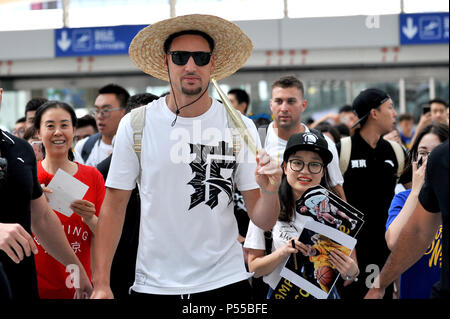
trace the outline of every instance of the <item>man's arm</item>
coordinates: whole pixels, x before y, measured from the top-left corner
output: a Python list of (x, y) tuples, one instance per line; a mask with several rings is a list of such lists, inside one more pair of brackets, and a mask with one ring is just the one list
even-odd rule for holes
[(104, 200), (102, 205), (97, 224), (96, 229), (94, 249), (95, 269), (93, 275), (94, 290), (90, 299), (110, 299), (114, 297), (110, 287), (110, 272), (113, 259), (116, 250), (120, 239), (125, 217), (126, 209), (132, 190), (123, 190), (111, 188), (107, 188)]
[(241, 191), (247, 210), (249, 216), (253, 223), (260, 228), (266, 231), (271, 230), (278, 218), (280, 210), (280, 205), (278, 195), (278, 189), (281, 182), (282, 171), (279, 164), (267, 154), (265, 150), (261, 150), (256, 157), (257, 166), (255, 172), (255, 178), (260, 188), (246, 191)]
[(273, 191), (269, 192), (265, 190), (255, 189), (247, 191), (242, 191), (242, 193), (247, 210), (249, 216), (253, 223), (263, 230), (267, 231), (271, 230), (276, 221), (277, 221), (280, 210), (280, 206), (278, 198), (278, 191)]
[(375, 280), (365, 298), (368, 299), (382, 298), (386, 287), (397, 278), (412, 265), (422, 256), (433, 239), (441, 223), (441, 213), (431, 213), (424, 209), (420, 202), (418, 202), (416, 208), (405, 226), (401, 232), (394, 247), (381, 272)]
[(344, 190), (342, 185), (338, 184), (332, 187), (333, 189), (338, 195), (342, 200), (347, 201), (346, 198)]
[(75, 296), (82, 298), (88, 298), (92, 290), (92, 286), (84, 268), (72, 249), (63, 230), (61, 223), (59, 219), (49, 206), (44, 194), (43, 194), (38, 198), (31, 201), (31, 225), (33, 233), (35, 234), (44, 248), (57, 260), (64, 265), (77, 265), (79, 270), (80, 278), (80, 291), (78, 288)]

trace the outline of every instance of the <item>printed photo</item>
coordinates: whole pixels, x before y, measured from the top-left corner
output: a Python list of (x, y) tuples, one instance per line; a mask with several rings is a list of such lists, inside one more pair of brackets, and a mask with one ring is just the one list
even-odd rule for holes
[(308, 247), (306, 253), (299, 252), (296, 254), (291, 255), (281, 273), (281, 276), (293, 283), (316, 298), (321, 299), (326, 299), (337, 279), (338, 279), (339, 273), (332, 264), (329, 257), (330, 252), (337, 249), (347, 255), (350, 255), (356, 243), (356, 239), (349, 236), (340, 231), (315, 221), (308, 221), (300, 235), (299, 240)]

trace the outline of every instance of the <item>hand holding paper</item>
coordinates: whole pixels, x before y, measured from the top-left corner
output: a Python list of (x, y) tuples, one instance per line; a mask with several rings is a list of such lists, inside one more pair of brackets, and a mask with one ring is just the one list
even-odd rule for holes
[(59, 169), (56, 173), (53, 178), (47, 186), (47, 188), (52, 190), (52, 193), (46, 193), (49, 203), (51, 208), (68, 217), (69, 217), (74, 213), (70, 205), (75, 201), (83, 198), (89, 188), (89, 187), (61, 169)]

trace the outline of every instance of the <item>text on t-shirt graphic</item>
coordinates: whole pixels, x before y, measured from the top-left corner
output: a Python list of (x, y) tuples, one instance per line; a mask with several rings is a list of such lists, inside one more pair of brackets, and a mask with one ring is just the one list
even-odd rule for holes
[(220, 141), (217, 146), (213, 146), (198, 144), (193, 144), (189, 143), (191, 154), (195, 154), (195, 159), (189, 164), (195, 177), (187, 184), (194, 187), (194, 192), (191, 196), (191, 201), (189, 210), (204, 202), (213, 210), (218, 204), (218, 197), (221, 192), (225, 192), (229, 200), (228, 204), (232, 203), (233, 195), (233, 186), (232, 173), (236, 165), (236, 160), (233, 154), (233, 148), (226, 142)]

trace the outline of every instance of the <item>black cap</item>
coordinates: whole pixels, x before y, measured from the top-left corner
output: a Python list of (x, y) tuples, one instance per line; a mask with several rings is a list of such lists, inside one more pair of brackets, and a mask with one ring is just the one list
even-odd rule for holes
[(370, 114), (371, 109), (378, 107), (387, 101), (391, 97), (387, 93), (379, 89), (374, 88), (370, 88), (363, 91), (354, 99), (352, 107), (359, 119), (352, 127), (352, 128), (357, 125)]
[(297, 151), (302, 150), (307, 150), (315, 152), (319, 154), (323, 161), (324, 165), (328, 165), (331, 161), (333, 156), (331, 152), (329, 151), (327, 142), (323, 135), (319, 132), (314, 130), (314, 131), (302, 133), (298, 133), (291, 136), (288, 141), (285, 149), (283, 157), (283, 161), (286, 162), (291, 154)]

